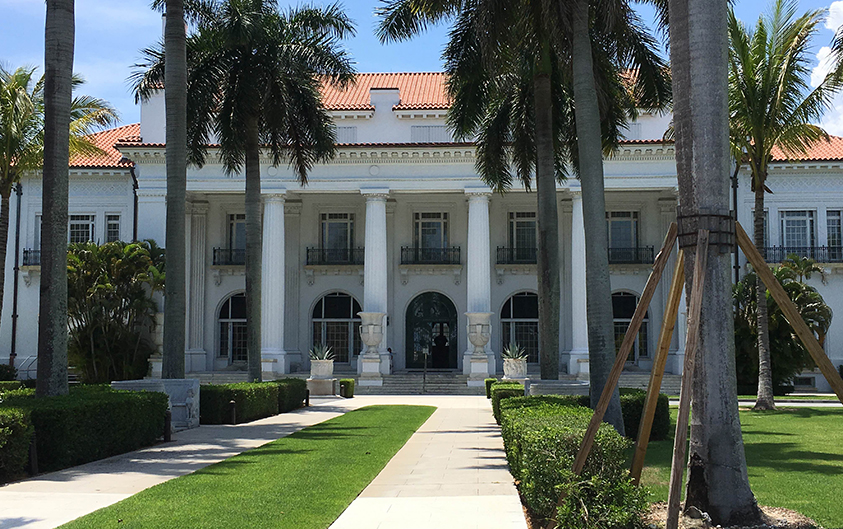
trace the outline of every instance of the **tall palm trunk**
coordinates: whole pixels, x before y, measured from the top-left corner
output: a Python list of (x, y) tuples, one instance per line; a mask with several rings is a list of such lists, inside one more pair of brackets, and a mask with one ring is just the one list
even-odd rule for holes
[(187, 91), (186, 41), (183, 8), (183, 0), (166, 0), (165, 52), (166, 160), (167, 183), (166, 254), (167, 261), (165, 295), (162, 377), (176, 379), (185, 377), (186, 277), (186, 239), (185, 232), (187, 133), (186, 115)]
[(38, 342), (38, 360), (36, 393), (39, 397), (68, 394), (67, 367), (67, 252), (70, 112), (72, 97), (72, 74), (75, 30), (74, 15), (74, 0), (47, 0), (45, 32), (44, 139), (43, 188), (41, 247), (41, 273)]
[[(759, 370), (757, 396), (755, 410), (771, 410), (775, 409), (773, 390), (770, 346), (769, 339), (769, 323), (766, 290), (761, 278), (757, 275), (756, 284), (757, 316), (757, 345), (759, 360)], [(762, 255), (766, 260), (766, 254), (764, 236), (764, 183), (766, 179), (765, 174), (755, 179), (754, 239), (756, 247), (761, 251)]]
[[(606, 228), (601, 123), (595, 84), (589, 24), (589, 0), (577, 0), (574, 8), (572, 34), (572, 63), (576, 126), (578, 139), (579, 167), (582, 190), (586, 248), (586, 286), (591, 406), (596, 406), (607, 380), (616, 356), (611, 301), (611, 289), (608, 260), (608, 244)], [(605, 415), (605, 420), (623, 435), (624, 427), (617, 387)]]
[(539, 342), (541, 379), (546, 380), (550, 379), (555, 380), (559, 378), (559, 324), (560, 300), (558, 210), (557, 212), (552, 119), (551, 74), (551, 59), (549, 45), (545, 42), (542, 48), (536, 75), (533, 80), (536, 115), (535, 127), (537, 154), (536, 184), (537, 188), (537, 224), (538, 236), (537, 261), (539, 301)]
[[(705, 291), (700, 318), (700, 330), (693, 388), (690, 441), (690, 464), (685, 507), (694, 506), (709, 514), (716, 525), (758, 520), (759, 512), (749, 485), (737, 403), (734, 351), (733, 314), (726, 308), (731, 306), (730, 254), (712, 247), (708, 258)], [(703, 210), (729, 211), (729, 142), (727, 68), (727, 0), (707, 1), (669, 0), (671, 65), (672, 69), (677, 171), (681, 205), (686, 214), (698, 214)], [(690, 246), (685, 249), (686, 294), (692, 290), (696, 247)]]
[(5, 289), (5, 274), (6, 268), (5, 264), (7, 255), (8, 237), (9, 232), (10, 214), (9, 206), (10, 200), (11, 188), (0, 190), (0, 266), (0, 295), (0, 321), (2, 321), (2, 317), (3, 301)]
[(250, 381), (261, 381), (261, 310), (262, 222), (260, 165), (259, 120), (255, 114), (247, 118), (245, 126), (245, 194), (246, 252), (245, 260), (248, 376)]

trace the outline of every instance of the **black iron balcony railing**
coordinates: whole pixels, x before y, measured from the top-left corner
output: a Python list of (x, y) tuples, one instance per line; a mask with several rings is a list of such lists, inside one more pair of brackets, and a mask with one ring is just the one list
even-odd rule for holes
[(455, 265), (460, 264), (460, 247), (440, 248), (401, 247), (401, 264), (407, 265), (410, 264), (424, 264)]
[(213, 253), (213, 265), (245, 265), (245, 249), (236, 249), (214, 248)]
[(317, 248), (307, 248), (307, 265), (363, 265), (365, 253), (364, 248), (331, 249)]
[(843, 247), (837, 246), (807, 246), (803, 247), (787, 246), (773, 246), (764, 248), (766, 255), (765, 260), (769, 263), (779, 263), (786, 259), (788, 255), (795, 254), (800, 257), (806, 257), (820, 263), (832, 263), (843, 262)]
[(613, 247), (608, 249), (609, 264), (649, 264), (654, 262), (654, 246), (640, 246), (642, 247), (624, 248)]
[(33, 249), (24, 249), (23, 252), (22, 266), (40, 266), (41, 255), (41, 251)]
[(521, 247), (519, 248), (497, 247), (497, 264), (537, 264), (537, 248), (529, 248)]

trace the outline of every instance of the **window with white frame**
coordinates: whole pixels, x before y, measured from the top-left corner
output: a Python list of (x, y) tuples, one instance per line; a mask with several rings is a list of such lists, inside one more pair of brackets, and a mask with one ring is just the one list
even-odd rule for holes
[(218, 357), (228, 358), (229, 363), (243, 363), (247, 361), (246, 310), (246, 294), (240, 293), (231, 296), (223, 303), (218, 314), (219, 344)]
[(638, 212), (632, 211), (611, 211), (606, 213), (607, 229), (609, 248), (636, 248), (638, 244)]
[(535, 250), (537, 246), (537, 235), (536, 212), (509, 212), (509, 239), (510, 247), (517, 251), (522, 249), (526, 252), (532, 251), (534, 256)]
[(511, 344), (516, 344), (524, 348), (529, 363), (535, 363), (539, 362), (538, 333), (538, 299), (537, 294), (529, 292), (521, 292), (515, 294), (508, 299), (501, 310), (501, 327), (502, 349)]
[(425, 125), (421, 126), (411, 126), (411, 142), (416, 143), (426, 143), (447, 142), (451, 142), (452, 138), (446, 126), (442, 125)]
[(106, 242), (114, 242), (120, 240), (120, 215), (116, 214), (107, 214), (106, 217)]
[(95, 240), (94, 232), (95, 226), (95, 215), (69, 215), (69, 243), (83, 243), (90, 242)]
[(414, 244), (416, 248), (429, 249), (439, 249), (448, 247), (448, 213), (422, 212), (415, 213), (414, 234)]
[(843, 244), (843, 226), (841, 223), (841, 210), (827, 210), (827, 245), (830, 247), (840, 248)]
[(246, 245), (245, 226), (245, 214), (228, 214), (228, 248), (232, 250), (245, 250)]
[(321, 216), (321, 244), (323, 249), (340, 250), (346, 250), (352, 247), (354, 238), (354, 213), (323, 213)]
[(794, 210), (792, 211), (780, 211), (781, 229), (781, 245), (788, 248), (811, 248), (815, 246), (814, 210)]
[(40, 241), (42, 222), (42, 215), (35, 215), (35, 220), (33, 238), (33, 249), (40, 250)]
[(312, 344), (314, 348), (318, 346), (330, 347), (334, 355), (335, 362), (346, 364), (353, 355), (362, 351), (362, 342), (359, 331), (361, 323), (358, 313), (362, 311), (360, 304), (350, 295), (340, 292), (333, 292), (320, 299), (314, 308), (312, 315)]
[[(612, 294), (613, 317), (616, 353), (620, 351), (620, 347), (622, 343), (638, 303), (638, 297), (633, 294), (625, 292), (617, 292)], [(631, 352), (626, 361), (630, 363), (635, 361), (640, 357), (645, 357), (649, 356), (648, 349), (648, 334), (649, 312), (647, 312), (642, 322)]]

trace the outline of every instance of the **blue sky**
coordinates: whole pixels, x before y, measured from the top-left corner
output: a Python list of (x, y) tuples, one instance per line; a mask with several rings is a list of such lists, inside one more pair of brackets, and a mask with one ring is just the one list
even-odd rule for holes
[[(75, 70), (86, 78), (87, 82), (82, 89), (84, 93), (106, 99), (117, 108), (124, 124), (139, 121), (139, 109), (134, 104), (126, 80), (139, 56), (139, 50), (156, 42), (160, 37), (162, 28), (161, 15), (149, 9), (150, 0), (76, 0), (76, 37)], [(381, 45), (374, 36), (373, 29), (376, 22), (373, 12), (380, 2), (376, 0), (345, 0), (344, 4), (350, 17), (357, 23), (357, 36), (346, 43), (357, 63), (357, 69), (362, 72), (381, 71), (436, 71), (441, 69), (441, 49), (447, 37), (447, 27), (438, 27), (408, 43)], [(43, 62), (43, 33), (45, 0), (0, 0), (0, 61), (7, 69), (23, 65), (41, 66)], [(800, 0), (800, 10), (831, 8), (829, 27), (843, 26), (843, 0), (832, 3), (828, 0)], [(740, 18), (751, 24), (768, 5), (768, 0), (737, 0), (736, 11)], [(823, 121), (832, 133), (843, 134), (843, 97), (834, 110)], [(832, 38), (833, 32), (825, 27), (815, 42), (817, 53), (822, 54), (822, 49)], [(298, 1), (279, 0), (280, 5), (299, 5)], [(649, 21), (652, 13), (642, 8), (642, 17)]]

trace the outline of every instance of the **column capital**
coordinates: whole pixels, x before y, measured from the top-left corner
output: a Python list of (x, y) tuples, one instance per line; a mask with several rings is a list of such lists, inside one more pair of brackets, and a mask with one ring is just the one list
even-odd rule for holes
[(488, 201), (492, 193), (491, 189), (487, 187), (466, 187), (464, 191), (469, 200), (479, 200)]
[(286, 200), (286, 192), (282, 192), (272, 191), (273, 192), (264, 193), (260, 196), (265, 204), (272, 203), (278, 203), (283, 204)]
[(573, 200), (581, 200), (582, 198), (582, 191), (580, 187), (576, 187), (572, 188), (569, 188), (568, 190)]
[(209, 203), (206, 201), (194, 201), (188, 203), (190, 213), (195, 216), (203, 216), (207, 214), (209, 209)]
[(389, 188), (365, 188), (360, 190), (360, 193), (365, 197), (367, 201), (372, 201), (385, 202), (389, 196), (390, 192)]

